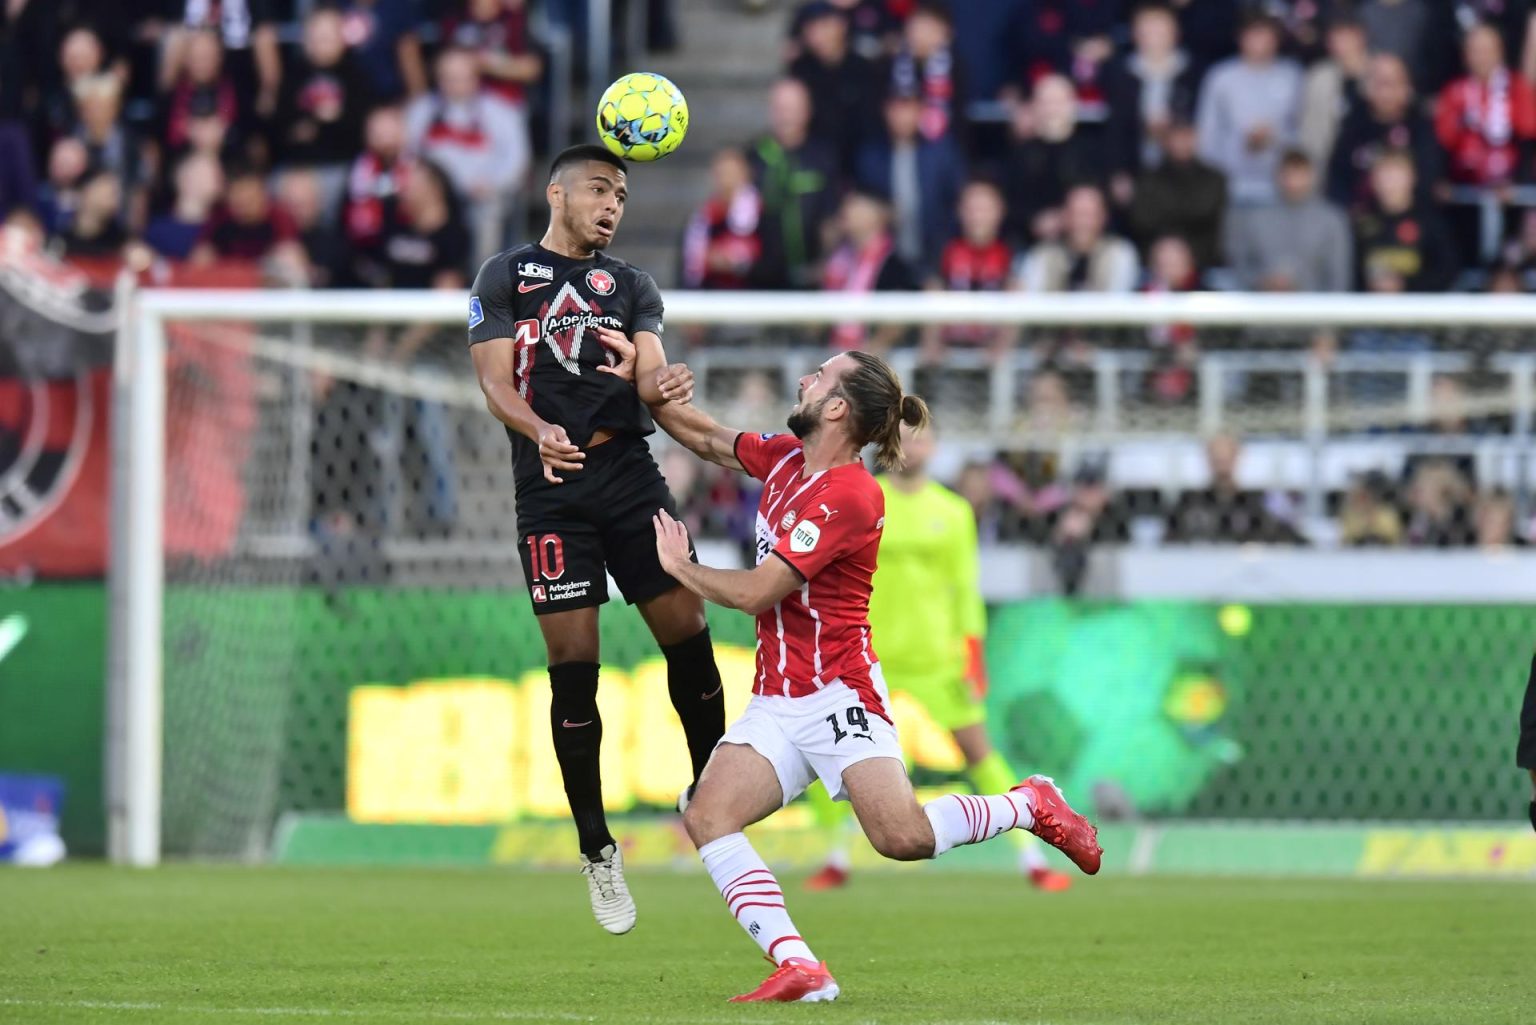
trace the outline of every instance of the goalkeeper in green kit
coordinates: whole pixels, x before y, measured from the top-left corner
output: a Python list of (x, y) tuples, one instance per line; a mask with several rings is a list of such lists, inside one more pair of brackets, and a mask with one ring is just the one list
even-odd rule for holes
[[(977, 794), (1004, 793), (1021, 779), (989, 742), (982, 699), (987, 682), (982, 644), (985, 631), (985, 609), (980, 593), (977, 530), (972, 509), (964, 499), (928, 477), (926, 469), (935, 449), (932, 429), (918, 434), (903, 425), (900, 436), (907, 464), (878, 478), (885, 497), (885, 520), (869, 611), (873, 645), (878, 653), (889, 688), (917, 699), (938, 726), (951, 732), (965, 759), (968, 776)], [(843, 886), (850, 874), (848, 805), (834, 803), (819, 785), (809, 791), (818, 821), (830, 834), (831, 852), (828, 863), (805, 883), (808, 889), (821, 890)], [(1033, 837), (1018, 831), (1020, 866), (1039, 890), (1056, 891), (1069, 888), (1070, 876), (1049, 869)]]

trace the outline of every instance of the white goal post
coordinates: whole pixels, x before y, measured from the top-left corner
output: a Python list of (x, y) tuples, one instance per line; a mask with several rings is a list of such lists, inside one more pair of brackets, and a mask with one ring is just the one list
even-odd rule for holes
[[(109, 855), (114, 862), (144, 867), (157, 864), (161, 855), (163, 606), (165, 574), (163, 527), (167, 481), (167, 325), (178, 323), (307, 324), (464, 324), (467, 306), (465, 294), (439, 292), (158, 290), (120, 291), (115, 387), (111, 637), (109, 693)], [(1181, 295), (1050, 295), (951, 293), (830, 294), (822, 293), (671, 292), (665, 296), (669, 326), (823, 325), (841, 322), (914, 325), (991, 324), (1030, 327), (1152, 327), (1171, 324), (1233, 328), (1494, 328), (1512, 331), (1536, 330), (1536, 297), (1447, 295), (1430, 296), (1185, 294)], [(1536, 394), (1536, 346), (1520, 344), (1504, 357), (1515, 442), (1529, 445)], [(913, 368), (910, 352), (902, 349), (893, 361), (904, 374)]]

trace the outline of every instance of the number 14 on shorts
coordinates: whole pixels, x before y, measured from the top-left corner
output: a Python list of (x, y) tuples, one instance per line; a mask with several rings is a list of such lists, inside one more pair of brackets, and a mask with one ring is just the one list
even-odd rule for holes
[[(874, 743), (874, 739), (869, 733), (869, 727), (866, 710), (862, 706), (854, 705), (845, 709), (841, 717), (836, 713), (827, 716), (826, 720), (833, 728), (835, 744), (850, 736)], [(843, 730), (839, 718), (845, 719), (852, 732)]]

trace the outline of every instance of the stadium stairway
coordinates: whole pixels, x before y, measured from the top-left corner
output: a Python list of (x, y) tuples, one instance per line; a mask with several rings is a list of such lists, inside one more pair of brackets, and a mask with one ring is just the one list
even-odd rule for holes
[(783, 7), (748, 8), (736, 0), (677, 0), (680, 46), (675, 53), (649, 56), (622, 70), (652, 70), (671, 78), (683, 91), (689, 102), (691, 119), (687, 140), (677, 152), (651, 167), (639, 166), (633, 173), (634, 204), (627, 210), (613, 253), (649, 271), (664, 289), (678, 285), (681, 237), (688, 217), (708, 194), (710, 156), (722, 146), (747, 143), (766, 128), (766, 90), (780, 67), (786, 13)]

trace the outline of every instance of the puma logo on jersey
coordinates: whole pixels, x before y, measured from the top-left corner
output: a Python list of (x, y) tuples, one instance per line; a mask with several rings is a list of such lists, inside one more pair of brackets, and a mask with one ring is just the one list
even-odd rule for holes
[(828, 522), (837, 514), (838, 510), (831, 509), (825, 504), (820, 504), (819, 507), (825, 514), (825, 521)]
[(545, 281), (532, 284), (525, 282), (519, 282), (518, 287), (518, 291), (523, 294), (542, 288), (546, 287), (552, 283)]

